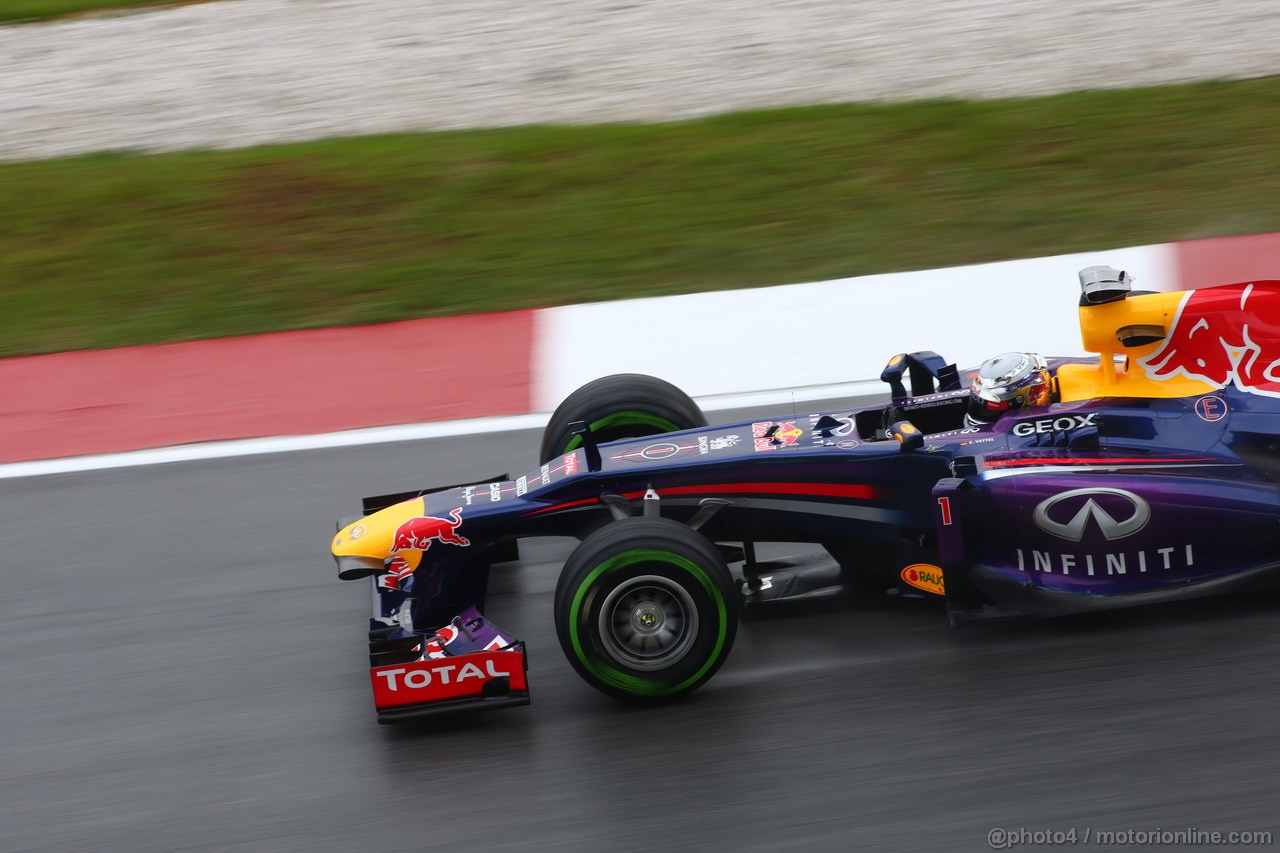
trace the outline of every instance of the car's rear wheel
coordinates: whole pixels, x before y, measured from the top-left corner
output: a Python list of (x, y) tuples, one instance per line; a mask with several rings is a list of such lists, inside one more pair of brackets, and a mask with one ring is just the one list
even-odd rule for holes
[(612, 523), (585, 538), (563, 566), (555, 594), (555, 619), (558, 638), (571, 665), (590, 685), (613, 697), (642, 702), (667, 700), (690, 693), (710, 679), (729, 655), (738, 625), (738, 602), (731, 574), (717, 548), (702, 535), (671, 519), (634, 517)]
[(706, 426), (707, 420), (695, 402), (676, 386), (658, 378), (641, 374), (616, 374), (592, 381), (570, 394), (553, 413), (544, 432), (539, 461), (546, 462), (579, 447), (582, 438), (571, 433), (571, 425), (576, 422), (586, 422), (598, 443), (665, 433)]

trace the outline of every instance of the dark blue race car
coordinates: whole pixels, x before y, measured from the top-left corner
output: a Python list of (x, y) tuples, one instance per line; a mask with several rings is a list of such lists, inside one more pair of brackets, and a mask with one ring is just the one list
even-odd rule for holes
[[(613, 375), (588, 384), (564, 400), (545, 429), (540, 466), (523, 476), (366, 499), (363, 517), (342, 520), (332, 546), (341, 579), (372, 578), (371, 677), (380, 722), (454, 708), (498, 707), (529, 702), (523, 644), (486, 621), (482, 608), (491, 565), (515, 559), (521, 537), (571, 535), (582, 540), (562, 568), (555, 596), (555, 625), (564, 654), (586, 681), (607, 694), (638, 701), (664, 700), (690, 692), (711, 678), (729, 654), (742, 610), (837, 585), (865, 594), (912, 594), (942, 600), (953, 623), (997, 617), (1055, 615), (1277, 585), (1280, 566), (1280, 281), (1261, 281), (1170, 293), (1134, 293), (1124, 272), (1094, 266), (1081, 272), (1080, 325), (1087, 358), (1046, 360), (1030, 354), (1008, 353), (965, 373), (930, 351), (893, 356), (883, 374), (892, 399), (871, 407), (709, 426), (694, 401), (662, 380), (640, 375)], [(793, 560), (758, 560), (755, 546), (768, 541), (822, 545)]]

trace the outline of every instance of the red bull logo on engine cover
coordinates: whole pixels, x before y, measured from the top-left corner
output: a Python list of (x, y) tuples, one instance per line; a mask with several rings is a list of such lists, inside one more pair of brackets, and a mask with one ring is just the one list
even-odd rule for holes
[(1190, 291), (1183, 297), (1167, 336), (1156, 351), (1139, 362), (1150, 378), (1159, 380), (1182, 376), (1220, 386), (1233, 383), (1242, 391), (1280, 397), (1280, 282), (1270, 281), (1210, 288)]
[(456, 533), (462, 522), (462, 508), (458, 507), (449, 513), (450, 518), (442, 518), (426, 516), (411, 519), (401, 524), (394, 533), (390, 550), (393, 554), (403, 551), (426, 551), (434, 541), (457, 546), (469, 546), (471, 541)]

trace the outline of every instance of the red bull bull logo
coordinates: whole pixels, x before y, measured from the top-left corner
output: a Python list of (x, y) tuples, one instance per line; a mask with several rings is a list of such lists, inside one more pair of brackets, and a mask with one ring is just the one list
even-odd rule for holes
[(389, 550), (393, 554), (404, 551), (426, 551), (435, 540), (449, 545), (469, 546), (471, 542), (456, 532), (462, 522), (462, 508), (458, 507), (448, 513), (451, 519), (426, 516), (410, 519), (399, 526), (392, 538), (392, 545)]
[(1159, 380), (1182, 376), (1220, 386), (1234, 383), (1242, 391), (1280, 397), (1280, 281), (1267, 281), (1194, 290), (1183, 296), (1168, 334), (1157, 350), (1139, 362), (1150, 378)]

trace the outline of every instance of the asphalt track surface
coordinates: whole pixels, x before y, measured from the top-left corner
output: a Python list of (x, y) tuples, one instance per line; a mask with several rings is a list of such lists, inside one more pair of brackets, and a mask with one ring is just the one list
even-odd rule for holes
[(841, 602), (744, 625), (725, 669), (689, 701), (638, 711), (598, 695), (570, 670), (553, 636), (551, 595), (565, 540), (527, 546), (522, 563), (495, 573), (488, 613), (498, 625), (530, 642), (532, 706), (425, 724), (381, 728), (374, 723), (364, 650), (367, 586), (340, 582), (326, 550), (335, 517), (353, 512), (360, 497), (530, 468), (539, 436), (520, 432), (0, 481), (5, 536), (0, 588), (0, 728), (0, 851), (743, 850), (986, 850), (990, 828), (1279, 830), (1280, 768), (1275, 746), (1280, 729), (1280, 596), (1268, 595), (1061, 620), (949, 629), (940, 610), (917, 601)]

